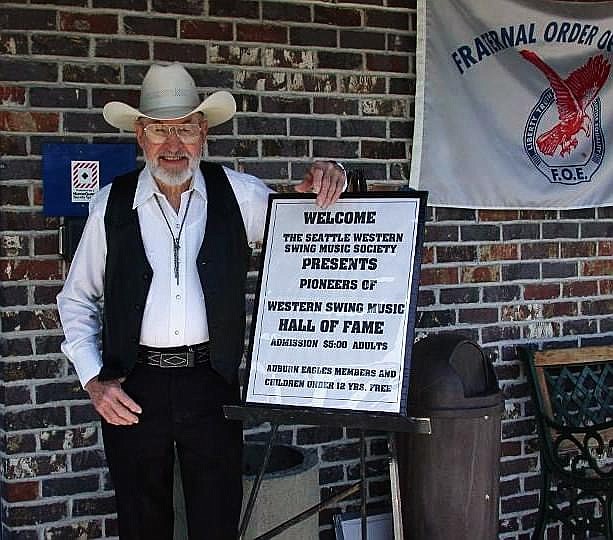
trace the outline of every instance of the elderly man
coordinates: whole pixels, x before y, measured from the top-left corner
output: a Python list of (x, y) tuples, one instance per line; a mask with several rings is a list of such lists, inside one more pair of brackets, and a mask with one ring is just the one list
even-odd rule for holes
[[(66, 339), (62, 346), (101, 417), (105, 451), (116, 494), (121, 540), (161, 540), (173, 538), (173, 463), (175, 446), (180, 460), (190, 539), (229, 540), (236, 537), (242, 497), (241, 480), (242, 425), (223, 419), (222, 405), (239, 401), (237, 370), (243, 351), (245, 303), (244, 296), (250, 244), (262, 238), (269, 190), (259, 179), (212, 163), (200, 162), (208, 128), (230, 120), (237, 106), (228, 91), (216, 92), (200, 103), (193, 79), (181, 65), (152, 66), (143, 80), (139, 110), (115, 101), (104, 106), (104, 118), (115, 127), (134, 132), (147, 162), (143, 169), (121, 176), (91, 199), (90, 214), (58, 304)], [(347, 183), (343, 169), (332, 162), (314, 162), (297, 191), (318, 193), (316, 204), (324, 208), (335, 202)], [(98, 304), (104, 298), (103, 315)]]

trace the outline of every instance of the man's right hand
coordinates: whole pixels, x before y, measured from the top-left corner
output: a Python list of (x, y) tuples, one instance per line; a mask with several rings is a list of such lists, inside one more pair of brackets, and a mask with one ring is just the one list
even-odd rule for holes
[(139, 422), (137, 415), (142, 412), (141, 407), (136, 403), (125, 393), (121, 387), (121, 383), (124, 379), (119, 379), (104, 381), (100, 381), (95, 377), (86, 384), (84, 388), (88, 393), (96, 410), (108, 423), (116, 425), (131, 425)]

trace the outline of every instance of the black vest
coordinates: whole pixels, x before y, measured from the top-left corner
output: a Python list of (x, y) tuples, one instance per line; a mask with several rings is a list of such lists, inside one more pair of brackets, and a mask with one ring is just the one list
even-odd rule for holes
[[(221, 165), (202, 162), (201, 167), (205, 180), (207, 196), (207, 219), (204, 238), (197, 257), (197, 267), (206, 303), (210, 342), (210, 356), (212, 367), (229, 382), (235, 382), (243, 351), (245, 326), (245, 288), (250, 252), (239, 207), (230, 184)], [(98, 378), (105, 380), (126, 376), (132, 369), (136, 361), (144, 308), (153, 273), (145, 253), (136, 209), (132, 209), (139, 171), (134, 171), (113, 180), (105, 214), (107, 250), (105, 273), (102, 354), (103, 366)]]

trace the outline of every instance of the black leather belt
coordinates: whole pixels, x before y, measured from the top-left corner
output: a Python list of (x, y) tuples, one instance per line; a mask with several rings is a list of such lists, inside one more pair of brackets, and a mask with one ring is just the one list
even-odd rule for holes
[(163, 368), (182, 368), (205, 364), (209, 362), (209, 344), (207, 342), (199, 344), (179, 347), (165, 348), (155, 348), (144, 346), (139, 346), (139, 353), (137, 361), (147, 365)]

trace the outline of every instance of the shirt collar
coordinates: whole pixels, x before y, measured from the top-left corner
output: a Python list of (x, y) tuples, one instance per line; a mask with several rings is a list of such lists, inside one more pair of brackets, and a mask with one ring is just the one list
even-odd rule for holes
[[(137, 208), (152, 198), (155, 194), (162, 195), (148, 167), (146, 165), (143, 170), (139, 173), (139, 176), (133, 203), (133, 209)], [(203, 175), (199, 167), (197, 167), (192, 182), (192, 187), (206, 202), (206, 189)]]

